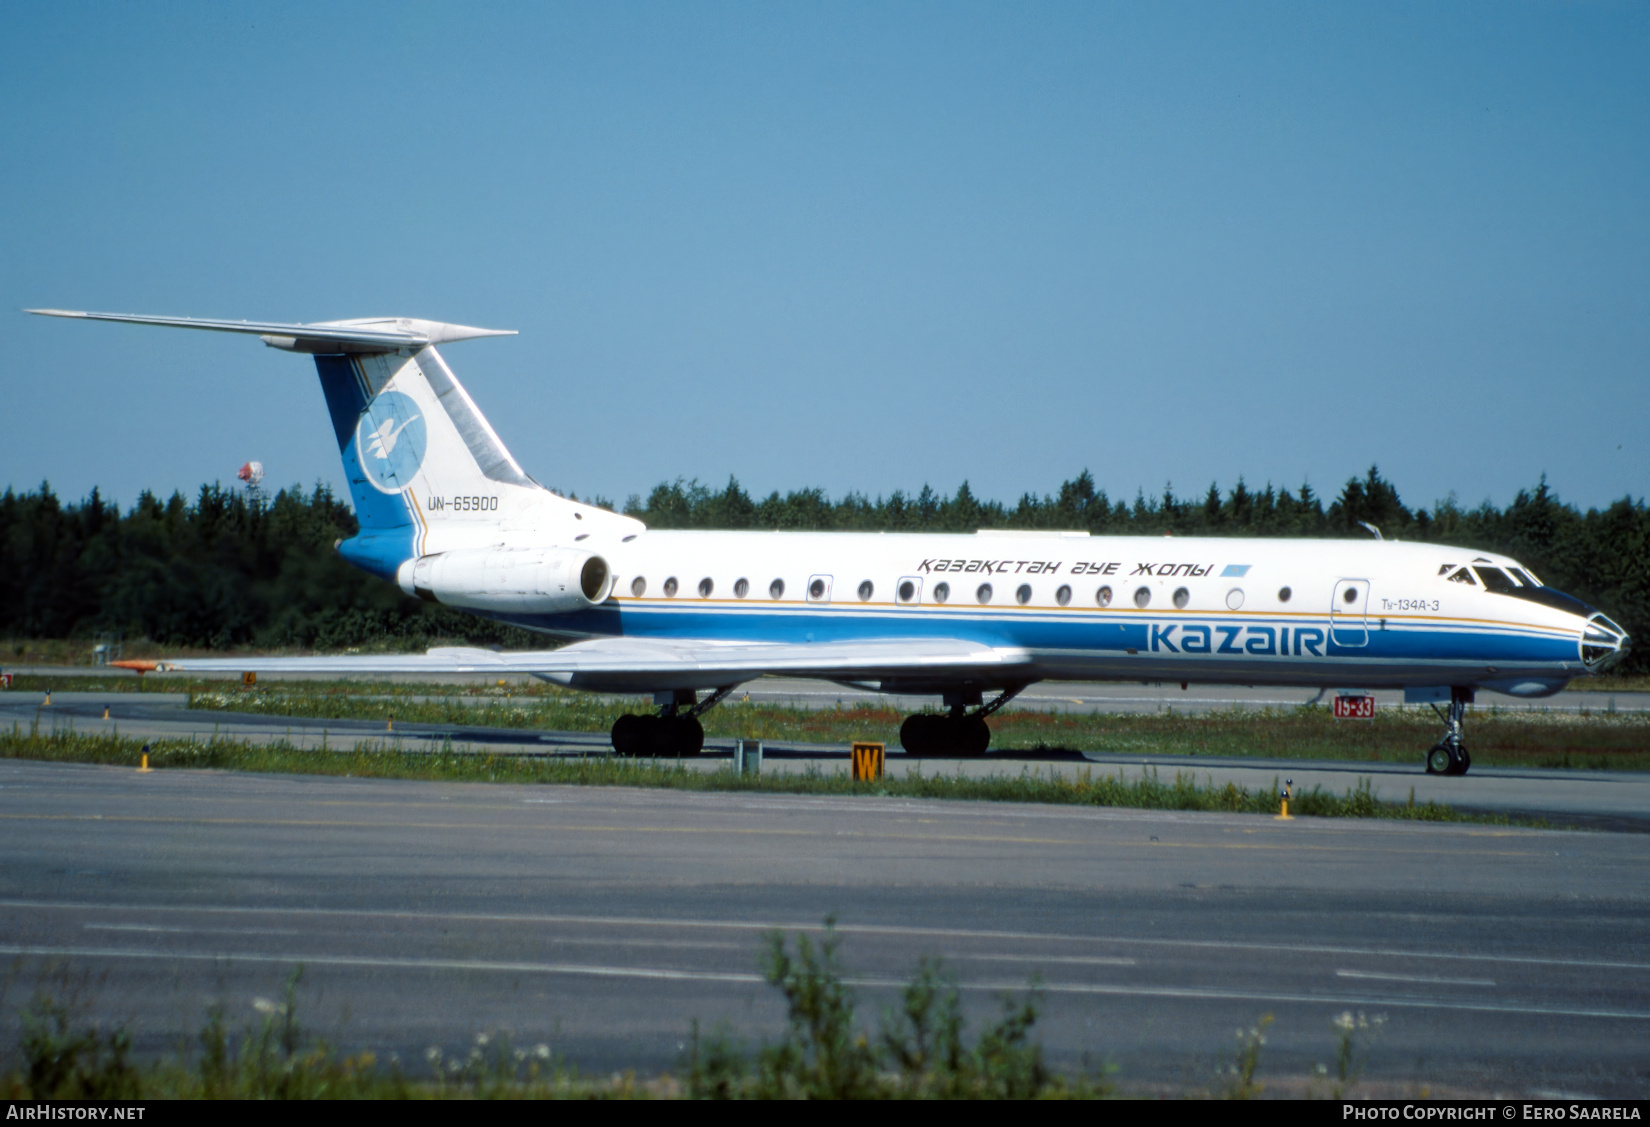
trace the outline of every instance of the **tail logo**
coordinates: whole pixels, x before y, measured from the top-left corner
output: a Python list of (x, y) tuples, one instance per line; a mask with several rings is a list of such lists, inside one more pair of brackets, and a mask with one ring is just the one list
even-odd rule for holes
[(426, 427), (417, 403), (401, 392), (385, 391), (378, 395), (361, 415), (356, 432), (357, 459), (368, 481), (381, 492), (394, 494), (404, 491), (412, 482), (422, 463), (426, 448)]
[(367, 452), (376, 459), (387, 460), (393, 452), (401, 431), (413, 422), (417, 421), (422, 416), (414, 416), (413, 418), (401, 423), (397, 427), (395, 419), (386, 419), (374, 433)]

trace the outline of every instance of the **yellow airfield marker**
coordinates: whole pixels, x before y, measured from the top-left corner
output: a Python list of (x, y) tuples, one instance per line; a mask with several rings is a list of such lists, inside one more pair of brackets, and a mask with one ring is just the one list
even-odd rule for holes
[(102, 715), (102, 719), (107, 720), (110, 718), (110, 707), (106, 704)]
[(854, 742), (851, 747), (851, 779), (856, 782), (877, 780), (883, 778), (885, 765), (885, 744), (878, 742)]
[(47, 690), (42, 706), (43, 707), (52, 705), (51, 696), (51, 691)]
[(1294, 820), (1288, 811), (1288, 804), (1292, 788), (1292, 778), (1285, 781), (1285, 787), (1280, 793), (1281, 809), (1279, 815), (1275, 816), (1275, 820)]
[(152, 773), (152, 769), (148, 766), (148, 757), (149, 747), (147, 744), (142, 747), (140, 767), (137, 769), (139, 773)]
[(387, 718), (386, 731), (393, 731), (393, 715), (391, 715)]

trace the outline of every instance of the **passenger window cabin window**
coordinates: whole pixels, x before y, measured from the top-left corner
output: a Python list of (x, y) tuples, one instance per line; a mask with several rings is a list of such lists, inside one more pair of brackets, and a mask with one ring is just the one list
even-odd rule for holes
[(1173, 599), (1173, 603), (1176, 609), (1185, 609), (1190, 600), (1189, 590), (1184, 587), (1180, 587), (1174, 592)]
[(976, 593), (977, 601), (981, 604), (987, 604), (991, 601), (993, 594), (993, 590), (992, 585), (987, 583), (979, 586)]
[(748, 579), (742, 577), (735, 582), (733, 590), (737, 598), (743, 599), (748, 595), (750, 587)]
[(633, 596), (639, 598), (643, 596), (646, 590), (646, 581), (644, 577), (638, 576), (633, 579), (630, 587)]
[(698, 585), (698, 592), (701, 598), (709, 598), (714, 589), (714, 584), (711, 578), (707, 577), (701, 579)]
[(1134, 602), (1137, 608), (1144, 609), (1149, 606), (1151, 599), (1151, 592), (1148, 587), (1140, 586), (1134, 594)]
[(668, 597), (674, 597), (678, 589), (678, 583), (676, 577), (668, 577), (663, 586), (664, 593)]
[(1068, 585), (1063, 585), (1057, 589), (1056, 596), (1056, 600), (1057, 604), (1063, 607), (1069, 605), (1072, 595), (1072, 588)]
[(1026, 584), (1021, 584), (1016, 591), (1016, 600), (1018, 604), (1025, 605), (1030, 602), (1032, 595), (1032, 589), (1030, 585)]
[(824, 578), (816, 577), (811, 582), (808, 588), (808, 596), (810, 600), (821, 600), (825, 597), (827, 590), (827, 586)]
[(774, 579), (770, 585), (769, 590), (770, 598), (777, 601), (783, 597), (785, 590), (785, 582), (781, 579)]
[(864, 602), (868, 602), (871, 598), (874, 592), (874, 586), (871, 581), (867, 580), (860, 584), (857, 591), (860, 601)]
[(1280, 589), (1277, 596), (1280, 603), (1285, 603), (1289, 602), (1292, 596), (1292, 589), (1286, 585)]
[(915, 584), (910, 580), (906, 580), (901, 582), (898, 588), (898, 595), (899, 601), (906, 603), (910, 602), (915, 598), (916, 590)]
[(1244, 591), (1240, 588), (1232, 588), (1228, 593), (1226, 599), (1226, 604), (1230, 610), (1239, 610), (1243, 606), (1245, 598)]
[(946, 603), (949, 597), (949, 587), (948, 583), (942, 582), (933, 587), (933, 595), (936, 602), (942, 604)]
[(1099, 607), (1104, 608), (1108, 607), (1112, 604), (1113, 596), (1112, 589), (1108, 586), (1101, 586), (1096, 593), (1096, 602)]

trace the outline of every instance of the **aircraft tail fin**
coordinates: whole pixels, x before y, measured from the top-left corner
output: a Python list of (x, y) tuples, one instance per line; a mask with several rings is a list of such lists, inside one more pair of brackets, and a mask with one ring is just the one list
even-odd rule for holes
[(362, 531), (340, 545), (340, 553), (360, 567), (390, 579), (407, 559), (453, 549), (494, 544), (508, 531), (533, 531), (543, 541), (582, 540), (599, 527), (639, 533), (641, 523), (551, 494), (523, 471), (437, 350), (436, 344), (513, 333), (405, 318), (383, 318), (303, 324), (195, 319), (39, 309), (35, 314), (257, 335), (270, 347), (313, 355)]
[(402, 560), (467, 545), (496, 531), (501, 522), (561, 502), (524, 472), (432, 344), (411, 353), (317, 354), (315, 360), (362, 532), (340, 548), (347, 558), (376, 573), (392, 576)]

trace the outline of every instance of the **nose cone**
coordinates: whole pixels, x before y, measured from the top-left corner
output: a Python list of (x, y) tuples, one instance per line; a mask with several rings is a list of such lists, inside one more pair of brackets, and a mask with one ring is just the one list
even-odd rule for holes
[(1590, 673), (1596, 674), (1601, 673), (1619, 663), (1627, 654), (1631, 647), (1630, 638), (1624, 630), (1602, 614), (1593, 614), (1587, 620), (1583, 628), (1580, 643), (1581, 660)]

